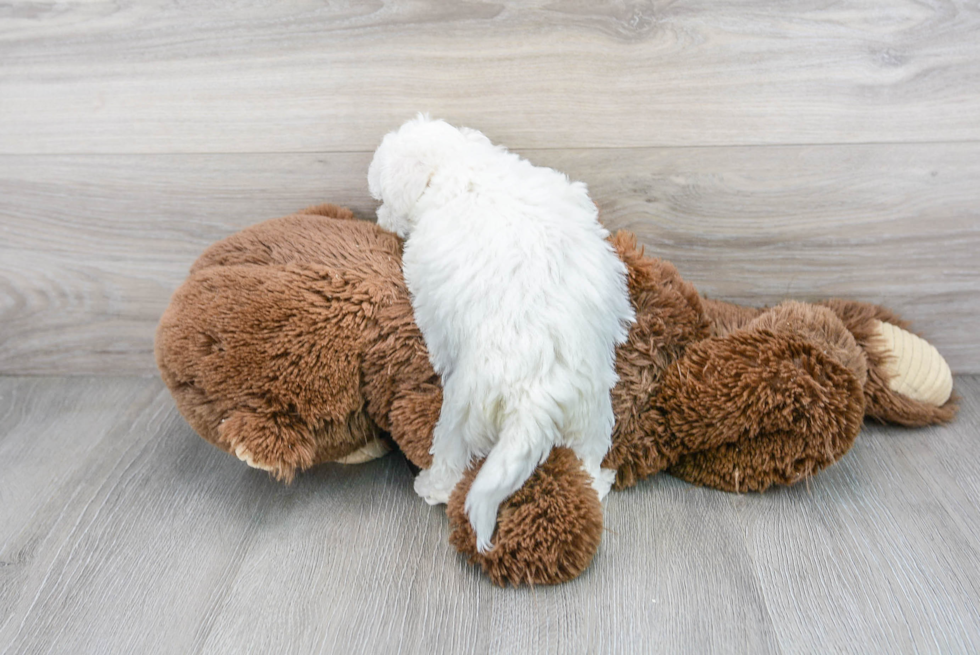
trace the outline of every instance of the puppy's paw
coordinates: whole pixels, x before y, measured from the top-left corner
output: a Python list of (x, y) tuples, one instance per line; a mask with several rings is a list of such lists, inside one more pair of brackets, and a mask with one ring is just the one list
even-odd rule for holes
[(464, 508), (475, 533), (477, 552), (486, 553), (492, 549), (492, 539), (497, 523), (497, 516), (499, 504), (495, 503), (486, 495), (472, 487), (466, 498)]
[(444, 475), (432, 468), (421, 471), (414, 481), (414, 491), (430, 505), (444, 504), (448, 503), (449, 498), (459, 479), (445, 474)]

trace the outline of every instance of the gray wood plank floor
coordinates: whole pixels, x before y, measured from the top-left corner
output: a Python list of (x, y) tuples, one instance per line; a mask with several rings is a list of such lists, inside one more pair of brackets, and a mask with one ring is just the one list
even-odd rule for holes
[(6, 378), (0, 378), (0, 653), (150, 653), (515, 652), (963, 653), (980, 651), (980, 473), (980, 377), (958, 377), (963, 413), (951, 426), (914, 430), (868, 425), (844, 460), (805, 484), (756, 495), (735, 495), (694, 487), (663, 475), (608, 498), (606, 532), (597, 559), (581, 578), (563, 586), (513, 590), (495, 588), (450, 549), (444, 511), (426, 506), (412, 492), (410, 471), (397, 455), (358, 467), (322, 466), (285, 487), (204, 443), (182, 422), (160, 381), (150, 378)]

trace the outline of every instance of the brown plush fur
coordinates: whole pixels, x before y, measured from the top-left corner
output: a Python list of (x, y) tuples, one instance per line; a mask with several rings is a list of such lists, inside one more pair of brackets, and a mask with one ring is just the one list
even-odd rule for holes
[(502, 586), (507, 583), (554, 584), (577, 577), (589, 564), (599, 545), (603, 525), (602, 506), (587, 474), (572, 450), (560, 446), (554, 449), (545, 463), (538, 467), (528, 482), (501, 505), (492, 550), (483, 554), (477, 551), (475, 536), (464, 509), (465, 498), (483, 462), (469, 470), (452, 494), (447, 510), (451, 530), (450, 543), (486, 572), (492, 581)]
[(616, 368), (619, 381), (612, 394), (613, 406), (616, 422), (613, 434), (613, 444), (602, 466), (617, 469), (616, 487), (620, 489), (634, 484), (642, 478), (665, 469), (671, 460), (665, 440), (671, 439), (656, 401), (662, 379), (669, 366), (680, 358), (687, 347), (708, 337), (710, 333), (710, 325), (704, 313), (701, 300), (693, 286), (683, 280), (671, 263), (646, 257), (631, 233), (619, 232), (613, 238), (613, 244), (621, 258), (627, 265), (629, 290), (636, 314), (636, 323), (632, 326), (626, 343), (617, 350)]
[(158, 327), (156, 349), (158, 367), (188, 422), (207, 440), (232, 453), (241, 445), (279, 477), (290, 481), (296, 470), (341, 457), (364, 445), (376, 432), (361, 389), (363, 355), (370, 343), (375, 311), (406, 293), (400, 285), (400, 244), (396, 238), (352, 219), (350, 211), (326, 204), (280, 220), (262, 223), (213, 245), (196, 262), (186, 283), (177, 290)]
[[(200, 435), (224, 450), (243, 455), (287, 481), (299, 470), (350, 454), (381, 431), (388, 432), (407, 457), (421, 468), (430, 465), (431, 432), (440, 411), (441, 389), (414, 319), (400, 268), (401, 244), (396, 237), (338, 207), (325, 205), (251, 227), (207, 249), (161, 319), (156, 342), (157, 362), (181, 412)], [(617, 468), (617, 489), (664, 470), (693, 483), (733, 491), (762, 490), (773, 484), (791, 484), (837, 461), (854, 442), (864, 415), (909, 425), (944, 422), (956, 414), (953, 401), (937, 409), (891, 392), (881, 366), (886, 355), (874, 336), (874, 320), (905, 324), (885, 309), (856, 302), (786, 303), (770, 309), (746, 308), (700, 297), (671, 264), (645, 256), (630, 233), (620, 232), (611, 240), (629, 271), (629, 290), (638, 317), (626, 343), (616, 351), (619, 383), (612, 393), (616, 424), (605, 466)], [(454, 492), (447, 510), (452, 524), (451, 542), (498, 583), (553, 583), (571, 579), (585, 569), (598, 545), (602, 524), (601, 505), (572, 451), (558, 448), (521, 489), (501, 506), (493, 551), (480, 555), (462, 508), (475, 468)]]
[(888, 354), (882, 351), (882, 345), (876, 335), (874, 324), (876, 320), (895, 325), (908, 330), (909, 324), (887, 309), (867, 303), (836, 299), (818, 303), (834, 312), (852, 334), (866, 355), (868, 367), (868, 380), (864, 390), (867, 415), (879, 421), (915, 427), (948, 422), (955, 416), (957, 409), (957, 399), (955, 395), (940, 408), (916, 401), (891, 391), (888, 386), (888, 376), (881, 366)]
[(773, 484), (791, 484), (835, 462), (850, 448), (861, 426), (864, 404), (860, 386), (853, 374), (814, 344), (798, 336), (759, 329), (739, 331), (726, 338), (712, 337), (693, 346), (666, 377), (659, 400), (673, 438), (668, 443), (675, 446), (670, 472), (689, 481), (732, 491), (761, 491)]
[(744, 307), (709, 298), (703, 298), (702, 303), (705, 314), (710, 324), (712, 336), (724, 336), (744, 327), (767, 309), (763, 308)]

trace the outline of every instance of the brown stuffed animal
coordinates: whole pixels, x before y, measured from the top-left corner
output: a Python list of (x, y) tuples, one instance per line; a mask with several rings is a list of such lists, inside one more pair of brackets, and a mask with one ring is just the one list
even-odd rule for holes
[[(355, 464), (383, 454), (386, 432), (411, 462), (424, 469), (430, 462), (431, 432), (440, 411), (441, 391), (413, 316), (400, 265), (400, 239), (336, 206), (325, 205), (256, 225), (211, 246), (194, 265), (189, 278), (176, 292), (157, 329), (156, 361), (181, 413), (204, 439), (287, 482), (299, 471), (329, 460)], [(638, 320), (617, 353), (618, 384), (612, 395), (617, 424), (604, 466), (618, 469), (617, 488), (624, 488), (663, 470), (690, 482), (729, 491), (761, 491), (773, 484), (792, 484), (836, 462), (851, 447), (865, 416), (910, 426), (945, 422), (955, 415), (950, 369), (932, 346), (904, 330), (905, 324), (887, 309), (838, 299), (812, 305), (789, 301), (769, 309), (747, 308), (704, 298), (669, 263), (645, 256), (631, 233), (619, 232), (611, 240), (629, 270), (629, 287)], [(498, 583), (558, 583), (579, 576), (596, 553), (603, 525), (602, 506), (573, 452), (557, 447), (526, 483), (500, 507), (493, 550), (480, 555), (462, 504), (479, 464), (459, 483), (448, 505), (452, 544)]]

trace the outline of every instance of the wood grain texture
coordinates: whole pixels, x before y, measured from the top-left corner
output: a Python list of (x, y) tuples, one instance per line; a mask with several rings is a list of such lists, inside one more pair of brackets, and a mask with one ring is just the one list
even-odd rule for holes
[(0, 153), (190, 153), (372, 150), (382, 134), (419, 110), (484, 129), (492, 138), (516, 148), (674, 146), (979, 140), (980, 14), (976, 2), (939, 0), (850, 0), (838, 3), (719, 2), (714, 0), (632, 2), (577, 0), (514, 2), (309, 3), (297, 0), (189, 6), (176, 2), (93, 1), (57, 3), (19, 2), (0, 9)]
[[(888, 305), (908, 318), (948, 358), (955, 373), (980, 373), (980, 347), (974, 327), (980, 320), (980, 143), (704, 148), (659, 148), (520, 151), (534, 162), (566, 170), (572, 177), (587, 181), (609, 227), (635, 230), (651, 254), (671, 260), (703, 293), (752, 305), (772, 304), (786, 298), (849, 297)], [(367, 194), (365, 175), (370, 152), (305, 154), (0, 156), (0, 372), (11, 374), (152, 374), (152, 336), (157, 320), (194, 259), (211, 243), (250, 224), (326, 200), (346, 205), (371, 218), (375, 204)]]
[(498, 590), (450, 549), (443, 509), (428, 507), (414, 495), (405, 462), (395, 455), (362, 466), (325, 465), (284, 487), (202, 442), (180, 419), (159, 380), (104, 378), (0, 378), (0, 653), (87, 652), (193, 653), (490, 652), (691, 653), (974, 652), (980, 648), (980, 476), (976, 469), (980, 423), (980, 377), (957, 377), (963, 412), (952, 426), (919, 430), (868, 426), (843, 460), (807, 483), (762, 494), (734, 495), (691, 486), (659, 475), (606, 501), (606, 529), (597, 559), (581, 578), (563, 586)]

